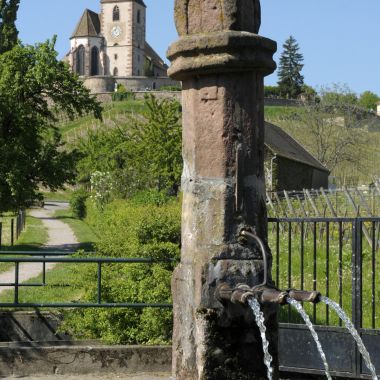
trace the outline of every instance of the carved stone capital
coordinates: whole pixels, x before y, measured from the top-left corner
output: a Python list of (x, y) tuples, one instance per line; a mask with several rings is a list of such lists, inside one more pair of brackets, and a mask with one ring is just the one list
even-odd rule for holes
[(172, 64), (168, 72), (169, 76), (177, 80), (183, 80), (192, 76), (209, 74), (213, 73), (255, 71), (259, 72), (264, 76), (271, 74), (276, 68), (276, 64), (272, 58), (277, 48), (276, 42), (253, 33), (238, 31), (222, 31), (205, 34), (185, 36), (181, 38), (169, 48), (167, 55)]

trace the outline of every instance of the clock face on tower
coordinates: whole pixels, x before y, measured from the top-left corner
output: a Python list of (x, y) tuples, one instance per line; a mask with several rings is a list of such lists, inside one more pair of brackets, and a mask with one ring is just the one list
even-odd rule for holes
[(114, 26), (111, 30), (111, 36), (114, 38), (119, 38), (121, 36), (122, 32), (122, 31), (121, 27), (117, 25), (118, 26)]

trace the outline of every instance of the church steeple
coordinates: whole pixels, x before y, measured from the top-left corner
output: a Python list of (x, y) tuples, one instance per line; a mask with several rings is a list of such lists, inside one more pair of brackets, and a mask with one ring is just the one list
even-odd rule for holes
[(146, 8), (145, 4), (143, 0), (101, 0), (101, 17), (102, 33), (105, 38), (106, 42), (109, 61), (109, 74), (117, 76), (141, 76), (144, 72), (144, 64), (145, 58), (144, 54), (145, 44), (145, 30)]

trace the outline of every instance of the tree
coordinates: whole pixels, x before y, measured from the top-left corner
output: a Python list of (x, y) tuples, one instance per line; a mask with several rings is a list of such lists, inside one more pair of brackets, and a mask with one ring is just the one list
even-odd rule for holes
[(279, 77), (278, 86), (279, 86), (281, 95), (288, 98), (296, 98), (301, 94), (302, 90), (302, 86), (304, 83), (304, 78), (301, 73), (304, 66), (302, 63), (304, 59), (303, 60), (303, 55), (299, 51), (300, 49), (294, 37), (290, 36), (286, 41), (283, 46), (283, 51), (280, 58), (278, 77)]
[(18, 33), (15, 23), (20, 0), (0, 0), (0, 54), (12, 49), (17, 43)]
[(62, 62), (57, 60), (57, 53), (55, 49), (55, 39), (44, 43), (33, 46), (24, 46), (20, 44), (0, 55), (0, 211), (27, 207), (36, 199), (42, 198), (39, 192), (40, 184), (55, 191), (66, 183), (74, 180), (77, 152), (69, 152), (64, 149), (60, 133), (55, 124), (59, 113), (67, 114), (70, 118), (92, 111), (96, 117), (101, 118), (101, 107), (75, 75), (71, 73), (66, 65)]
[(106, 123), (80, 140), (77, 145), (82, 157), (78, 164), (79, 179), (84, 183), (89, 183), (95, 172), (96, 175), (111, 178), (107, 181), (111, 187), (105, 191), (112, 191), (114, 197), (129, 197), (141, 190), (153, 189), (174, 195), (178, 192), (182, 170), (181, 140), (181, 105), (176, 101), (166, 99), (161, 101), (151, 96), (146, 99), (144, 111), (125, 120), (125, 114), (122, 120), (118, 119), (114, 120), (114, 127), (110, 128)]
[(150, 187), (176, 195), (179, 188), (183, 164), (182, 157), (182, 146), (181, 109), (180, 102), (165, 99), (160, 101), (152, 96), (146, 98), (146, 103), (148, 110), (146, 117), (146, 121), (135, 124), (131, 130), (130, 136), (128, 139), (128, 154), (129, 158), (133, 163), (138, 176)]
[(307, 102), (316, 101), (318, 98), (318, 94), (316, 90), (312, 87), (305, 84), (303, 84), (301, 88), (301, 95), (300, 93), (301, 99), (302, 99)]
[(370, 91), (366, 91), (361, 94), (361, 95), (358, 101), (359, 106), (369, 110), (376, 110), (378, 104), (380, 100), (380, 97), (376, 94)]
[(297, 140), (316, 158), (329, 169), (340, 184), (356, 184), (358, 173), (366, 171), (368, 163), (366, 153), (370, 136), (367, 131), (367, 125), (373, 121), (374, 116), (367, 112), (363, 112), (362, 108), (358, 106), (355, 94), (345, 87), (336, 86), (332, 89), (322, 89), (316, 101), (307, 102), (285, 121), (276, 121), (283, 127)]

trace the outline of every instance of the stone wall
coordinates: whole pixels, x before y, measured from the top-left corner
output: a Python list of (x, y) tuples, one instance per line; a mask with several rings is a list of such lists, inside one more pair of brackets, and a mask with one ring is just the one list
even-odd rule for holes
[(95, 94), (110, 93), (114, 91), (115, 87), (115, 83), (121, 84), (125, 86), (127, 90), (134, 91), (142, 91), (154, 89), (159, 90), (163, 86), (178, 86), (181, 84), (178, 82), (166, 77), (124, 77), (102, 76), (92, 77), (84, 78), (84, 83), (86, 87), (90, 89), (91, 93)]

